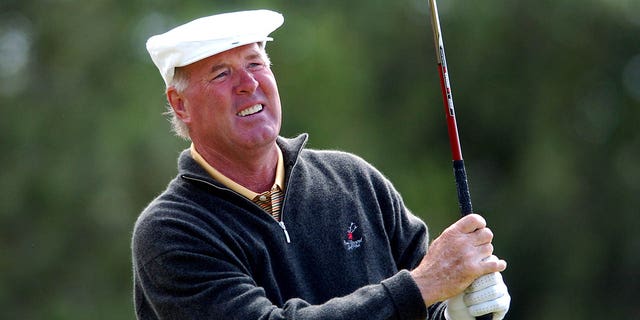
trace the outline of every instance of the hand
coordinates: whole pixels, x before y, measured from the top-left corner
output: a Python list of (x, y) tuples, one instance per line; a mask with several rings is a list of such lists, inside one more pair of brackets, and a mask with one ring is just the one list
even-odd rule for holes
[[(462, 293), (446, 301), (447, 305), (445, 312), (445, 318), (448, 320), (472, 320), (476, 317), (487, 314), (492, 314), (492, 320), (500, 320), (504, 318), (509, 308), (511, 299), (506, 286), (500, 273), (495, 272), (490, 274), (485, 275), (477, 279)], [(493, 256), (491, 258), (497, 260), (497, 257)]]
[(506, 262), (502, 260), (486, 259), (492, 255), (493, 249), (491, 242), (493, 238), (493, 234), (490, 229), (486, 227), (486, 220), (477, 214), (471, 214), (462, 218), (442, 232), (443, 233), (432, 242), (419, 266), (415, 269), (411, 273), (422, 295), (425, 305), (430, 305), (436, 302), (445, 300), (461, 293), (476, 279), (485, 274), (503, 271), (506, 267)]

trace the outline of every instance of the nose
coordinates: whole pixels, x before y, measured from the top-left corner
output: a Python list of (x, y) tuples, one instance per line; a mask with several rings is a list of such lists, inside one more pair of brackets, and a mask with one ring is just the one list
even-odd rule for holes
[(237, 83), (235, 87), (236, 94), (245, 94), (249, 93), (250, 94), (255, 91), (259, 84), (255, 78), (252, 73), (247, 70), (241, 70), (236, 73), (238, 78)]

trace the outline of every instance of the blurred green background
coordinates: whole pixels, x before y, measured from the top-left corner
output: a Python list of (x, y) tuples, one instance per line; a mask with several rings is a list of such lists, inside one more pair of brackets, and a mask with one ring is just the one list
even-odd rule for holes
[[(426, 220), (434, 237), (457, 218), (457, 204), (426, 0), (383, 1), (379, 0), (288, 1), (98, 0), (3, 0), (0, 4), (0, 144), (3, 167), (0, 171), (0, 319), (133, 319), (130, 235), (137, 214), (174, 177), (177, 155), (188, 143), (172, 135), (164, 113), (164, 83), (145, 51), (144, 42), (150, 36), (197, 17), (237, 9), (270, 8), (284, 13), (286, 21), (267, 47), (278, 80), (284, 112), (283, 136), (310, 133), (310, 147), (346, 150), (363, 156), (389, 177), (403, 195), (408, 206)], [(510, 262), (504, 275), (513, 299), (508, 319), (640, 319), (640, 237), (636, 236), (640, 227), (640, 0), (584, 0), (498, 1), (440, 0), (439, 7), (465, 159), (475, 210), (485, 215), (494, 233), (496, 253)]]

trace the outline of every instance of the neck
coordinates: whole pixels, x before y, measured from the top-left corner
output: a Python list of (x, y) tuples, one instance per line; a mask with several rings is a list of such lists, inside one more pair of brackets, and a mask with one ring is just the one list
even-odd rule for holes
[(261, 193), (271, 189), (275, 180), (278, 157), (277, 148), (275, 142), (268, 147), (258, 150), (253, 150), (236, 154), (222, 154), (213, 149), (198, 144), (194, 144), (198, 152), (204, 159), (208, 163), (220, 172), (237, 183), (257, 193)]

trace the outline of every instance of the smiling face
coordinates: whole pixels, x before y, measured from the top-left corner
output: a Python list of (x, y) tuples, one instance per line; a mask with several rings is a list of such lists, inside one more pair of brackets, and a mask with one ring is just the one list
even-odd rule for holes
[(265, 52), (258, 44), (254, 43), (229, 50), (204, 59), (184, 67), (182, 71), (188, 74), (186, 89), (179, 91), (173, 87), (167, 88), (167, 97), (176, 115), (189, 127), (189, 136), (197, 148), (208, 150), (231, 158), (240, 152), (257, 150), (261, 148), (273, 147), (281, 126), (281, 108), (277, 85)]

